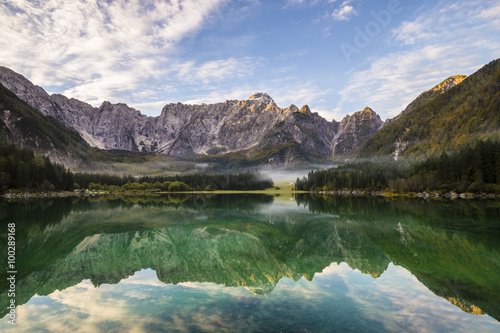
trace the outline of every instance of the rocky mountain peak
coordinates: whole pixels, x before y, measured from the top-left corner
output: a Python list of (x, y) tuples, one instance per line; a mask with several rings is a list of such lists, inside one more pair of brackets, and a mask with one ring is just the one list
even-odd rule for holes
[(277, 106), (273, 99), (266, 93), (254, 93), (254, 94), (247, 98), (247, 100), (256, 100), (262, 102), (267, 105), (271, 104), (272, 105)]
[(382, 122), (379, 115), (369, 107), (366, 107), (361, 111), (356, 112), (351, 116), (358, 121), (365, 121), (372, 122), (377, 126), (381, 126)]
[(339, 129), (335, 137), (336, 144), (335, 147), (335, 154), (340, 155), (349, 153), (353, 151), (355, 147), (359, 147), (361, 145), (370, 137), (381, 128), (384, 124), (380, 118), (380, 116), (369, 107), (365, 107), (363, 110), (356, 112), (352, 115), (346, 115), (340, 123), (339, 125)]
[(288, 108), (284, 109), (285, 113), (290, 113), (297, 112), (299, 111), (298, 107), (293, 104), (291, 104)]
[(305, 105), (298, 111), (305, 114), (311, 114), (310, 107), (309, 109), (308, 105)]
[(351, 116), (347, 114), (341, 122), (341, 126), (350, 127), (354, 126), (355, 127), (361, 124), (369, 124), (370, 127), (379, 128), (383, 123), (378, 114), (369, 107), (365, 107), (363, 110), (355, 112)]

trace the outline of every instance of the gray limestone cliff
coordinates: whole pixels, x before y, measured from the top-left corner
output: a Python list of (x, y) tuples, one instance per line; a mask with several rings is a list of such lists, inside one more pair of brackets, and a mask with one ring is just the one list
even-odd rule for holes
[(339, 129), (335, 138), (334, 141), (336, 143), (335, 150), (336, 155), (343, 155), (351, 152), (358, 147), (382, 127), (384, 123), (374, 111), (367, 106), (364, 110), (356, 112), (351, 116), (346, 116), (339, 125)]
[(288, 164), (303, 160), (325, 159), (351, 152), (362, 143), (381, 126), (380, 118), (373, 112), (359, 112), (345, 118), (339, 123), (334, 120), (328, 121), (317, 114), (310, 111), (308, 105), (300, 109), (294, 105), (284, 108), (279, 108), (271, 97), (264, 93), (256, 93), (244, 100), (228, 100), (224, 102), (212, 104), (191, 105), (180, 103), (166, 104), (158, 117), (145, 116), (139, 111), (124, 104), (113, 104), (106, 101), (99, 107), (94, 107), (81, 101), (56, 94), (50, 95), (18, 73), (4, 67), (0, 67), (0, 83), (13, 92), (22, 100), (45, 115), (53, 116), (67, 126), (79, 132), (83, 139), (96, 148), (147, 152), (174, 156), (215, 155), (245, 151), (257, 156), (263, 156), (261, 163)]

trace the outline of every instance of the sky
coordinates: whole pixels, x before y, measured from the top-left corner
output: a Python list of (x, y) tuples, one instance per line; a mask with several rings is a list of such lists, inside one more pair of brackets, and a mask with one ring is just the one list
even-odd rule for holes
[(435, 1), (397, 0), (169, 0), (42, 0), (38, 1), (2, 0), (0, 4), (0, 64), (21, 74), (50, 93), (60, 93), (98, 106), (105, 100), (115, 103), (125, 103), (150, 116), (158, 116), (164, 104), (180, 102), (192, 104), (215, 103), (233, 99), (243, 100), (256, 92), (267, 92), (282, 109), (292, 104), (300, 107), (305, 104), (327, 119), (340, 121), (344, 116), (370, 106), (383, 120), (396, 116), (417, 96), (450, 76), (460, 74), (470, 75), (489, 62), (500, 57), (500, 2), (496, 0), (449, 0)]

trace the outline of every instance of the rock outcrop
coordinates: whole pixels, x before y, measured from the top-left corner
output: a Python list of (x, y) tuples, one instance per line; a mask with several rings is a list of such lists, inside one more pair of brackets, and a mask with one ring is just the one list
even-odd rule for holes
[(335, 149), (334, 151), (336, 155), (344, 155), (351, 152), (363, 143), (382, 127), (384, 123), (376, 113), (371, 108), (367, 107), (364, 110), (356, 112), (351, 116), (346, 116), (339, 125), (339, 129), (333, 141), (335, 144)]

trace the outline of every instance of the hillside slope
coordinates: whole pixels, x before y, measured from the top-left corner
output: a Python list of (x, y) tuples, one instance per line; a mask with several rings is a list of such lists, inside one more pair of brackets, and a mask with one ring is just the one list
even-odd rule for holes
[(461, 80), (463, 76), (452, 77), (422, 95), (412, 103), (410, 108), (385, 126), (365, 142), (358, 154), (359, 157), (366, 157), (392, 155), (396, 158), (409, 155), (418, 156), (446, 150), (453, 150), (481, 139), (500, 139), (500, 59), (491, 62), (458, 84), (451, 84), (453, 88), (447, 89), (451, 78), (455, 83)]

